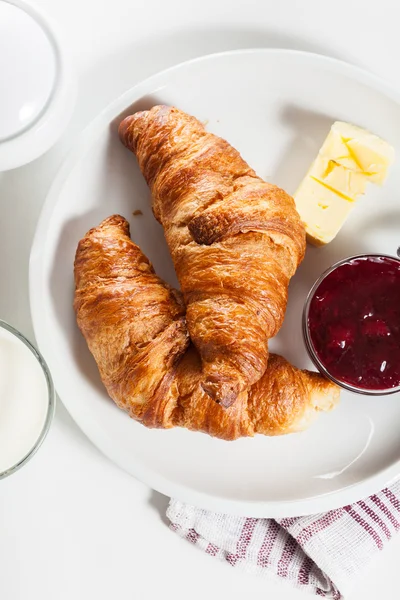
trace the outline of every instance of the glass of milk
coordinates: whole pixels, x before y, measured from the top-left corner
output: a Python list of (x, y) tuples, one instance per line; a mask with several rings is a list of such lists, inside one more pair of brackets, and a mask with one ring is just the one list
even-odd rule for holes
[(55, 393), (50, 373), (44, 359), (25, 337), (10, 325), (0, 320), (0, 479), (13, 473), (29, 461), (39, 448), (47, 434), (54, 413), (55, 403)]

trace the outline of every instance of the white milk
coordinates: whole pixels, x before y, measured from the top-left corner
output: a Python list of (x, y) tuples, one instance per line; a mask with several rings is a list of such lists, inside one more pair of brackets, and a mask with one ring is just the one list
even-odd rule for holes
[(49, 396), (46, 378), (41, 366), (32, 352), (24, 343), (11, 333), (0, 327), (0, 474), (15, 465), (29, 453), (35, 445), (43, 429), (48, 411)]

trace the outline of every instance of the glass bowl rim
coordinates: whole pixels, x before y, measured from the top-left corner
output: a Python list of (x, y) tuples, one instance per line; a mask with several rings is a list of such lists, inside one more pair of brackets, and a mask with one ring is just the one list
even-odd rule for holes
[(387, 258), (397, 262), (400, 266), (400, 257), (393, 255), (382, 253), (364, 253), (350, 256), (342, 259), (333, 264), (320, 275), (316, 280), (308, 293), (304, 304), (302, 316), (302, 328), (304, 341), (310, 358), (317, 369), (326, 377), (340, 387), (354, 393), (371, 396), (391, 395), (400, 392), (400, 384), (394, 388), (372, 389), (361, 388), (342, 381), (333, 376), (319, 358), (313, 345), (308, 325), (308, 318), (310, 305), (317, 289), (329, 274), (344, 264), (354, 260), (365, 258)]
[(36, 441), (26, 455), (22, 457), (19, 461), (4, 471), (0, 471), (0, 480), (5, 478), (14, 473), (27, 463), (36, 453), (43, 442), (49, 430), (55, 412), (56, 396), (53, 381), (49, 369), (45, 360), (41, 354), (33, 345), (22, 333), (5, 321), (0, 319), (0, 327), (13, 335), (29, 349), (37, 360), (44, 374), (46, 380), (48, 395), (47, 393), (48, 401), (46, 416), (42, 429)]

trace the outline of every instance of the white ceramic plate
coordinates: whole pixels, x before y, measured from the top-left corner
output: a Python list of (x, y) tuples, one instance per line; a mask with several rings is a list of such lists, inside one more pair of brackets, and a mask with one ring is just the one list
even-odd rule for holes
[[(377, 78), (352, 66), (320, 56), (284, 50), (250, 50), (214, 55), (186, 63), (157, 75), (133, 88), (101, 114), (80, 138), (53, 185), (40, 220), (31, 255), (30, 278), (32, 314), (38, 343), (51, 369), (59, 395), (83, 431), (113, 461), (160, 492), (210, 509), (252, 516), (288, 516), (322, 511), (347, 504), (380, 489), (400, 473), (400, 395), (370, 398), (343, 392), (341, 406), (330, 414), (322, 415), (314, 426), (304, 433), (279, 438), (258, 437), (229, 443), (180, 429), (164, 431), (148, 430), (117, 409), (105, 394), (94, 362), (76, 326), (72, 307), (73, 293), (73, 261), (77, 243), (87, 230), (115, 212), (129, 218), (133, 238), (151, 259), (160, 275), (177, 284), (161, 228), (152, 216), (148, 190), (133, 157), (120, 143), (116, 131), (122, 116), (158, 103), (173, 104), (207, 122), (209, 130), (228, 139), (260, 175), (293, 192), (313, 159), (334, 120), (345, 120), (368, 128), (393, 144), (400, 156), (400, 97)], [(323, 249), (310, 248), (290, 287), (290, 300), (284, 327), (270, 346), (300, 367), (311, 367), (301, 336), (301, 311), (307, 292), (320, 273), (337, 260), (356, 253), (377, 252), (395, 254), (400, 240), (400, 157), (383, 189), (371, 187), (336, 240)], [(133, 210), (140, 209), (144, 216), (132, 217)]]

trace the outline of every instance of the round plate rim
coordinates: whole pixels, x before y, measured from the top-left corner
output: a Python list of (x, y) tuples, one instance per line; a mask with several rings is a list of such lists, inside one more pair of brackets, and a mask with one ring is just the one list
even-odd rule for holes
[[(96, 116), (77, 137), (53, 182), (43, 205), (38, 221), (31, 249), (29, 264), (29, 292), (31, 312), (34, 331), (38, 346), (42, 354), (46, 357), (46, 337), (41, 326), (40, 303), (41, 288), (37, 286), (41, 271), (41, 257), (43, 253), (46, 226), (56, 205), (63, 185), (77, 162), (82, 158), (101, 129), (128, 106), (139, 99), (162, 78), (197, 63), (242, 55), (264, 54), (268, 56), (281, 55), (290, 56), (294, 59), (307, 60), (326, 64), (344, 75), (349, 75), (358, 82), (364, 84), (400, 104), (400, 92), (384, 80), (362, 68), (338, 59), (319, 54), (296, 50), (273, 48), (255, 48), (227, 51), (205, 55), (178, 64), (157, 73), (138, 83), (112, 102)], [(95, 425), (68, 405), (68, 401), (61, 399), (69, 413), (80, 428), (96, 447), (114, 463), (159, 493), (208, 510), (250, 517), (269, 517), (278, 518), (304, 515), (328, 511), (350, 504), (377, 492), (400, 477), (400, 459), (388, 467), (361, 481), (340, 490), (322, 495), (297, 500), (273, 501), (242, 501), (206, 494), (172, 482), (138, 463), (133, 468), (124, 464), (120, 457), (115, 455), (111, 444), (99, 439), (101, 430), (96, 431)]]

